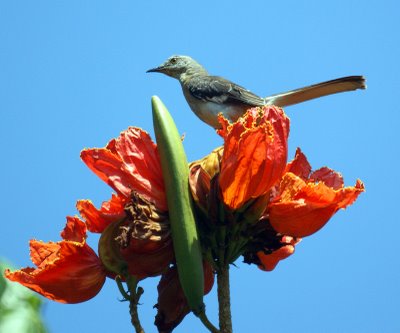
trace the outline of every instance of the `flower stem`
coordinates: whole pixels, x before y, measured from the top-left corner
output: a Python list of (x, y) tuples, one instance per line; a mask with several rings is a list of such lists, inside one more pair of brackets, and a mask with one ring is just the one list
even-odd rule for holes
[(205, 311), (202, 311), (198, 316), (201, 321), (206, 328), (212, 333), (221, 333), (209, 320), (205, 313)]
[(129, 304), (130, 302), (129, 310), (131, 317), (131, 322), (134, 328), (136, 333), (145, 333), (140, 323), (137, 306), (140, 298), (144, 291), (141, 287), (137, 288), (137, 279), (132, 276), (128, 276), (126, 280), (129, 292)]
[(219, 324), (221, 333), (232, 333), (232, 322), (231, 313), (230, 296), (229, 273), (229, 264), (227, 265), (222, 265), (217, 272), (218, 295), (219, 311)]

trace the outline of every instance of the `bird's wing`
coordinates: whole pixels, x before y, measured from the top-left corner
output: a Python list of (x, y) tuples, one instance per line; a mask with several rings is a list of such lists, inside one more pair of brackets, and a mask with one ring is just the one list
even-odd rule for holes
[(214, 102), (218, 104), (227, 103), (242, 103), (251, 106), (261, 106), (265, 104), (265, 100), (242, 87), (221, 77), (213, 76), (201, 76), (193, 78), (186, 83), (186, 87), (194, 97), (204, 101)]

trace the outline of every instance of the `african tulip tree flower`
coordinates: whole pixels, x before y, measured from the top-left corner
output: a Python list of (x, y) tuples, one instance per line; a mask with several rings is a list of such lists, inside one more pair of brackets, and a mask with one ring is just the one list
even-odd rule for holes
[[(97, 209), (90, 200), (78, 200), (77, 208), (85, 222), (76, 217), (67, 217), (67, 224), (61, 234), (63, 241), (46, 243), (32, 240), (30, 244), (32, 261), (38, 268), (27, 268), (14, 272), (6, 271), (6, 278), (20, 283), (50, 299), (65, 303), (74, 303), (86, 301), (96, 295), (100, 290), (107, 276), (113, 278), (119, 274), (131, 274), (141, 279), (162, 274), (168, 267), (174, 257), (171, 240), (165, 194), (156, 145), (151, 140), (147, 133), (137, 128), (130, 127), (117, 138), (110, 141), (105, 148), (83, 150), (81, 156), (85, 163), (103, 180), (112, 186), (117, 193)], [(99, 243), (99, 257), (86, 243), (86, 230), (102, 234)], [(112, 268), (122, 264), (126, 268), (126, 272), (114, 271)]]
[(237, 121), (231, 124), (220, 114), (219, 119), (222, 128), (218, 132), (224, 139), (224, 147), (217, 148), (209, 155), (198, 161), (191, 163), (190, 168), (190, 185), (195, 202), (204, 209), (209, 205), (205, 201), (209, 199), (208, 192), (212, 190), (212, 179), (218, 178), (218, 195), (225, 206), (232, 210), (238, 210), (247, 203), (267, 194), (279, 180), (286, 167), (287, 155), (287, 142), (289, 131), (289, 120), (281, 108), (271, 106), (249, 109), (246, 114)]
[(88, 200), (78, 201), (77, 207), (81, 215), (85, 220), (91, 232), (103, 232), (110, 223), (120, 223), (120, 227), (116, 229), (114, 237), (120, 245), (120, 253), (128, 265), (129, 273), (140, 278), (159, 275), (164, 271), (173, 258), (172, 241), (171, 241), (166, 200), (160, 163), (156, 145), (151, 139), (148, 133), (138, 128), (130, 127), (125, 131), (121, 132), (120, 136), (112, 140), (103, 148), (84, 149), (81, 153), (81, 158), (90, 169), (117, 192), (98, 209)]
[[(265, 223), (257, 223), (264, 211), (271, 192), (285, 170), (287, 157), (287, 142), (289, 130), (289, 121), (282, 109), (272, 106), (250, 109), (244, 116), (234, 123), (229, 124), (227, 120), (220, 116), (221, 129), (218, 133), (224, 138), (224, 146), (216, 149), (209, 155), (199, 161), (191, 163), (189, 181), (193, 197), (196, 204), (202, 212), (198, 219), (198, 225), (201, 230), (200, 234), (204, 244), (209, 244), (209, 251), (216, 262), (233, 262), (238, 256), (251, 251), (247, 257), (251, 263), (256, 257), (256, 253), (261, 250), (271, 253), (284, 245), (280, 242), (281, 235), (277, 235), (276, 231), (270, 228), (267, 233), (263, 228)], [(227, 249), (224, 254), (225, 258), (220, 258), (221, 254), (212, 244), (220, 244), (225, 242)], [(257, 239), (256, 245), (252, 244), (249, 249), (248, 239)], [(224, 231), (220, 232), (216, 229), (228, 227), (229, 232)]]
[(364, 185), (359, 179), (354, 186), (344, 187), (343, 177), (340, 174), (326, 167), (321, 168), (313, 172), (304, 154), (298, 149), (294, 160), (288, 165), (279, 185), (279, 191), (275, 198), (270, 202), (267, 209), (271, 225), (277, 232), (295, 237), (303, 237), (311, 235), (323, 227), (328, 221), (339, 209), (343, 209), (350, 205), (357, 199), (358, 195), (364, 191)]
[(93, 250), (86, 243), (86, 233), (87, 229), (85, 223), (76, 217), (67, 217), (67, 223), (63, 231), (61, 232), (62, 240), (56, 243), (52, 242), (46, 243), (39, 241), (31, 240), (30, 245), (30, 253), (32, 262), (38, 267), (36, 268), (27, 267), (13, 272), (6, 270), (5, 275), (9, 280), (17, 282), (27, 287), (52, 300), (64, 303), (77, 303), (85, 301), (95, 296), (100, 290), (104, 284), (107, 273), (99, 258)]
[(287, 141), (289, 133), (289, 120), (281, 108), (270, 106), (249, 109), (247, 113), (235, 123), (231, 124), (220, 114), (219, 121), (222, 128), (217, 132), (224, 138), (224, 151), (221, 162), (219, 181), (223, 199), (225, 204), (232, 209), (237, 209), (250, 200), (258, 197), (268, 192), (273, 185), (279, 180), (286, 165), (287, 157)]
[(201, 212), (197, 222), (202, 231), (204, 240), (216, 261), (220, 259), (214, 244), (221, 244), (218, 228), (228, 228), (229, 232), (224, 240), (227, 247), (224, 260), (232, 262), (242, 254), (245, 262), (257, 264), (261, 269), (269, 271), (275, 268), (279, 261), (291, 255), (300, 239), (321, 229), (334, 213), (354, 202), (360, 193), (364, 191), (363, 184), (359, 180), (354, 187), (344, 187), (341, 175), (330, 169), (325, 167), (313, 172), (305, 156), (298, 150), (294, 160), (286, 164), (289, 121), (280, 108), (268, 107), (250, 109), (246, 115), (231, 125), (220, 115), (221, 128), (219, 132), (224, 137), (224, 146), (216, 149), (206, 157), (190, 164), (190, 186), (195, 203)]

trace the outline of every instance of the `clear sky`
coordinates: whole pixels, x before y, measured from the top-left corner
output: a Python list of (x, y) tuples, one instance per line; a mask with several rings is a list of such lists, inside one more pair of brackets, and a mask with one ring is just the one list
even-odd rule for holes
[[(397, 1), (196, 1), (1, 1), (0, 6), (0, 137), (2, 143), (0, 172), (2, 176), (0, 198), (1, 223), (0, 254), (18, 267), (29, 266), (28, 240), (32, 238), (57, 241), (67, 215), (76, 215), (75, 204), (76, 199), (91, 198), (97, 205), (109, 198), (112, 190), (87, 169), (78, 156), (82, 148), (102, 146), (130, 125), (140, 126), (153, 134), (150, 101), (152, 95), (159, 95), (174, 117), (180, 131), (186, 133), (184, 144), (189, 160), (201, 158), (222, 142), (218, 136), (192, 114), (182, 95), (178, 82), (159, 74), (145, 74), (146, 70), (158, 65), (172, 54), (190, 55), (201, 63), (212, 73), (226, 77), (263, 96), (342, 76), (363, 74), (367, 77), (368, 90), (337, 95), (286, 108), (291, 120), (290, 157), (299, 145), (315, 169), (325, 165), (343, 173), (347, 185), (353, 185), (358, 177), (364, 182), (367, 190), (354, 205), (336, 215), (323, 230), (299, 243), (294, 255), (281, 263), (271, 274), (239, 262), (231, 270), (234, 332), (400, 332), (400, 270), (398, 256), (398, 238), (400, 223), (398, 209), (399, 111), (394, 99), (399, 95), (400, 24), (398, 15), (400, 8)], [(119, 295), (115, 284), (109, 279), (99, 295), (85, 303), (70, 306), (47, 301), (44, 315), (51, 332), (131, 332), (127, 304), (118, 301)], [(142, 284), (145, 289), (139, 313), (147, 332), (155, 332), (154, 321), (157, 279), (149, 279)], [(207, 332), (191, 314), (175, 332)], [(205, 298), (210, 319), (216, 323), (216, 289)], [(89, 235), (89, 244), (96, 244), (96, 235)]]

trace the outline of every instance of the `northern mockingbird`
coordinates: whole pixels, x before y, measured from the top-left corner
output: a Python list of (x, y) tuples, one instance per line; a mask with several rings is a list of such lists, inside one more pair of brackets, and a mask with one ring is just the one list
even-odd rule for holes
[(282, 107), (291, 105), (331, 94), (359, 89), (366, 89), (364, 76), (348, 76), (277, 94), (262, 98), (254, 94), (248, 90), (230, 81), (218, 76), (211, 76), (202, 66), (189, 56), (184, 56), (174, 55), (167, 59), (164, 63), (157, 67), (149, 70), (146, 72), (157, 72), (162, 73), (174, 78), (178, 79), (182, 87), (183, 93), (192, 111), (204, 122), (215, 128), (220, 128), (217, 118), (219, 113), (223, 113), (224, 116), (231, 121), (235, 121), (244, 114), (246, 110), (252, 107), (268, 105), (274, 105)]

